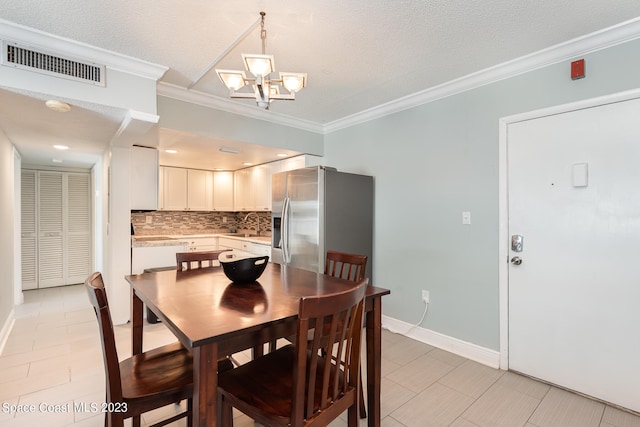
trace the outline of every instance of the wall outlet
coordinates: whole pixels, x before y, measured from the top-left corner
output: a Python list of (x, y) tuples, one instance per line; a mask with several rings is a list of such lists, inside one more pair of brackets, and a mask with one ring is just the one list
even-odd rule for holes
[(422, 295), (422, 301), (428, 304), (430, 300), (430, 295), (428, 290), (422, 290), (421, 297)]
[(152, 216), (148, 215), (146, 216), (145, 217), (145, 221), (147, 224), (151, 224), (152, 222)]

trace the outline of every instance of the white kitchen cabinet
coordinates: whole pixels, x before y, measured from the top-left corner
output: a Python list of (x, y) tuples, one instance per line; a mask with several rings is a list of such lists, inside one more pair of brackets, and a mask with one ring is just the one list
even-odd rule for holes
[(158, 150), (153, 148), (133, 146), (130, 150), (130, 206), (131, 210), (158, 210), (158, 197), (159, 193), (158, 184), (158, 176), (159, 170), (158, 159)]
[(162, 167), (162, 209), (172, 211), (190, 210), (197, 211), (208, 211), (213, 210), (213, 172), (211, 171), (169, 167)]
[(270, 256), (271, 252), (271, 248), (270, 244), (261, 244), (253, 242), (237, 239), (233, 239), (221, 237), (220, 236), (218, 244), (220, 249), (233, 249), (253, 254), (257, 256), (262, 256), (266, 255)]
[(218, 237), (190, 237), (188, 240), (188, 244), (187, 251), (212, 251), (218, 249)]
[(234, 206), (236, 211), (253, 211), (255, 206), (254, 197), (254, 192), (253, 190), (251, 168), (243, 169), (234, 172), (235, 184), (235, 195)]
[(182, 210), (186, 210), (187, 206), (187, 170), (183, 168), (165, 167), (162, 168), (163, 192), (163, 205), (161, 209), (171, 211)]
[(187, 169), (187, 210), (202, 211), (209, 211), (213, 210), (213, 171), (201, 170)]
[(235, 172), (235, 210), (240, 211), (271, 211), (271, 173), (269, 164), (264, 164), (240, 170)]
[(175, 254), (178, 252), (183, 252), (187, 250), (187, 245), (183, 243), (177, 243), (174, 245), (160, 245), (154, 246), (132, 247), (132, 259), (131, 274), (139, 274), (143, 273), (145, 269), (151, 268), (174, 267), (176, 266), (176, 258)]
[(300, 155), (293, 157), (289, 158), (279, 161), (279, 171), (277, 172), (283, 171), (281, 172), (288, 171), (308, 167), (321, 165), (323, 157), (319, 156), (305, 155)]
[(234, 211), (234, 173), (229, 171), (215, 171), (213, 174), (213, 211)]
[(271, 211), (271, 203), (272, 197), (271, 186), (271, 168), (270, 164), (264, 164), (252, 168), (252, 183), (254, 191), (254, 211)]
[(219, 250), (220, 249), (236, 249), (241, 250), (242, 248), (242, 244), (243, 242), (241, 240), (225, 238), (224, 237), (220, 237), (218, 241)]

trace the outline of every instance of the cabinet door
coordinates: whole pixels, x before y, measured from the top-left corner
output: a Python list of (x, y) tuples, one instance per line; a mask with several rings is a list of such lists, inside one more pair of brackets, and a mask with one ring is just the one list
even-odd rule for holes
[(234, 211), (234, 172), (214, 172), (213, 189), (213, 210), (218, 211)]
[(213, 171), (187, 169), (187, 206), (188, 210), (201, 211), (211, 211), (213, 208)]
[(235, 172), (235, 211), (250, 211), (254, 210), (255, 203), (254, 202), (254, 193), (252, 183), (251, 169), (243, 169)]
[(65, 257), (67, 261), (65, 275), (67, 284), (83, 283), (86, 278), (92, 273), (91, 205), (91, 191), (90, 186), (91, 182), (90, 175), (85, 173), (66, 173), (67, 184), (66, 228)]
[(176, 211), (187, 210), (187, 170), (182, 168), (164, 167), (163, 170), (163, 192), (164, 210)]
[(254, 210), (259, 211), (271, 211), (271, 205), (271, 169), (269, 164), (255, 166), (252, 171), (252, 186), (254, 193)]
[(150, 148), (133, 146), (131, 149), (130, 164), (130, 205), (132, 210), (156, 210), (158, 207), (158, 150)]

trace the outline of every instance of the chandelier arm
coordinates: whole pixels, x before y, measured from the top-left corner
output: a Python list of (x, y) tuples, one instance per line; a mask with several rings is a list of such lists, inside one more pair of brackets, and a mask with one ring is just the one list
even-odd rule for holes
[(262, 22), (262, 26), (264, 20), (263, 16), (257, 20), (244, 32), (226, 49), (207, 66), (201, 73), (187, 88), (187, 91), (191, 89), (207, 74), (223, 59), (241, 42)]

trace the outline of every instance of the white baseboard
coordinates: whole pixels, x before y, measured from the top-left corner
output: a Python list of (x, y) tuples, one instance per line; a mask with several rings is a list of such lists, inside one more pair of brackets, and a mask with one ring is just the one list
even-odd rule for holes
[(416, 340), (450, 352), (482, 364), (498, 369), (500, 365), (500, 352), (489, 349), (442, 334), (431, 330), (420, 327), (383, 315), (382, 318), (382, 327), (392, 332), (400, 334)]
[(2, 355), (5, 346), (11, 331), (15, 322), (15, 313), (13, 308), (9, 314), (9, 315), (0, 331), (0, 355)]

